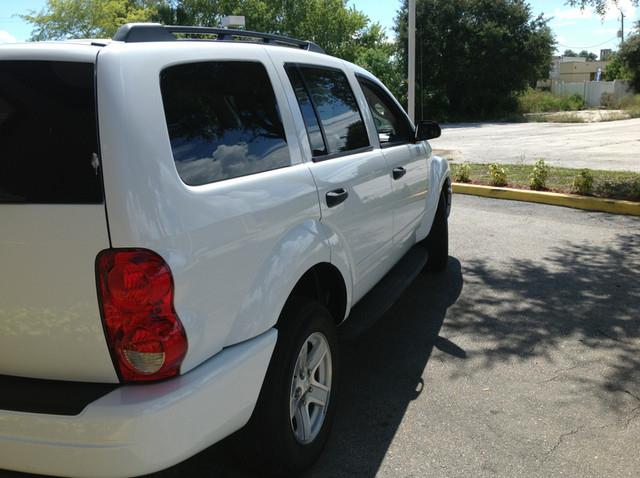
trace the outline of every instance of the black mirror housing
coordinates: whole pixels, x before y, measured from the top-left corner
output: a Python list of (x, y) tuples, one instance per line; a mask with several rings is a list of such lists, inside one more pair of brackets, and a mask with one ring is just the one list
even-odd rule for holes
[(441, 129), (437, 122), (433, 121), (421, 121), (417, 123), (415, 135), (415, 141), (418, 142), (437, 138), (441, 136)]

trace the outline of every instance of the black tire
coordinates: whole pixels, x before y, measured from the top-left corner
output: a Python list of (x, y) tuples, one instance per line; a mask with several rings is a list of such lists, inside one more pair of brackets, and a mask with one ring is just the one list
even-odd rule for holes
[[(321, 453), (328, 439), (336, 408), (337, 388), (339, 381), (339, 349), (334, 319), (326, 308), (320, 303), (306, 299), (291, 298), (283, 310), (278, 327), (278, 339), (255, 410), (249, 423), (243, 433), (241, 454), (251, 462), (250, 466), (258, 470), (261, 476), (295, 476), (315, 462)], [(298, 357), (303, 345), (315, 333), (320, 333), (326, 340), (330, 352), (331, 366), (331, 385), (324, 419), (314, 439), (304, 445), (296, 438), (290, 414), (290, 401), (294, 371)]]
[(445, 189), (441, 193), (433, 224), (429, 234), (423, 243), (429, 253), (428, 261), (424, 269), (425, 272), (440, 272), (446, 269), (448, 261), (448, 229), (447, 206), (447, 199)]

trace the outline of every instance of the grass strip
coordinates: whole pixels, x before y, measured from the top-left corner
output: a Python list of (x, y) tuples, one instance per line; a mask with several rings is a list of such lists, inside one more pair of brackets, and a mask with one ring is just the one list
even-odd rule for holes
[[(593, 190), (590, 196), (615, 199), (621, 199), (635, 201), (640, 201), (640, 173), (624, 171), (589, 170), (593, 177)], [(575, 177), (579, 175), (581, 169), (555, 167), (551, 166), (545, 190), (554, 192), (567, 193), (573, 193), (573, 182)], [(507, 177), (507, 187), (522, 189), (530, 189), (531, 175), (533, 171), (533, 165), (515, 164), (499, 164), (504, 169)], [(489, 164), (465, 163), (470, 169), (470, 179), (472, 184), (492, 185), (489, 170)], [(457, 172), (462, 163), (451, 162), (453, 180), (456, 181)]]

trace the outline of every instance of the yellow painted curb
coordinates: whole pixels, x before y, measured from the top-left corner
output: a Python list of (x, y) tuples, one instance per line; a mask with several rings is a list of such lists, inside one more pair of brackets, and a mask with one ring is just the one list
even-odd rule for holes
[(472, 195), (492, 198), (522, 201), (569, 207), (578, 209), (636, 216), (640, 216), (640, 202), (608, 199), (589, 197), (558, 193), (533, 191), (459, 183), (453, 183), (453, 189), (454, 193)]

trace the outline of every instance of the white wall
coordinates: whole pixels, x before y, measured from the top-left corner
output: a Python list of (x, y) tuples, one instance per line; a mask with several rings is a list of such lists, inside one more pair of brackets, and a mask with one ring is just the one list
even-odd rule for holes
[(552, 93), (557, 96), (570, 96), (574, 94), (579, 94), (584, 98), (588, 107), (593, 108), (601, 107), (601, 98), (603, 93), (609, 93), (614, 94), (614, 98), (617, 102), (624, 96), (630, 93), (630, 89), (628, 82), (619, 80), (595, 82), (596, 81), (582, 82), (567, 82), (553, 79), (551, 87)]

